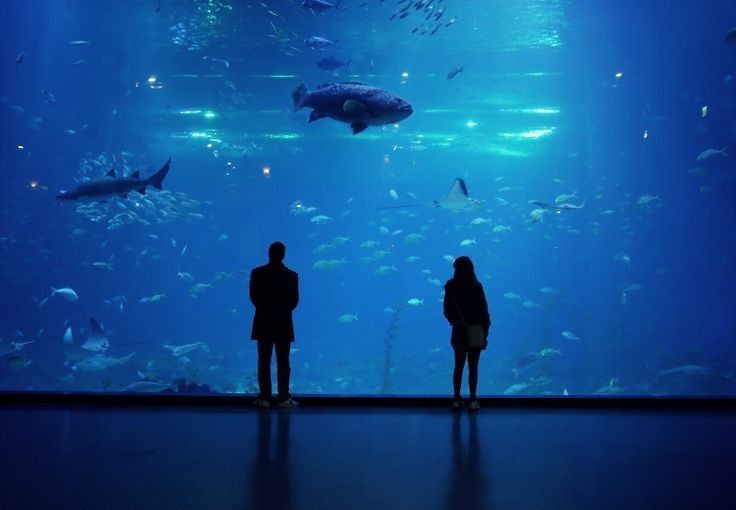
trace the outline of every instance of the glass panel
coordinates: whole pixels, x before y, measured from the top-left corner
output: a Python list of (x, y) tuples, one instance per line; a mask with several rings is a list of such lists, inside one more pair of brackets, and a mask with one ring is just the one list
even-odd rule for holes
[(459, 255), (471, 256), (494, 320), (487, 347), (480, 357), (479, 395), (735, 395), (734, 175), (729, 153), (736, 134), (733, 61), (736, 56), (736, 4), (725, 1), (645, 2), (623, 8), (615, 1), (507, 0), (480, 2), (442, 0), (308, 0), (296, 2), (11, 0), (4, 3), (0, 121), (3, 127), (0, 253), (3, 277), (0, 355), (0, 390), (257, 393), (256, 343), (249, 339), (255, 310), (248, 297), (249, 270), (266, 262), (268, 245), (278, 239), (287, 245), (285, 264), (299, 273), (300, 303), (293, 315), (296, 339), (291, 347), (292, 391), (297, 394), (451, 395), (453, 360), (449, 323), (443, 316), (443, 288)]

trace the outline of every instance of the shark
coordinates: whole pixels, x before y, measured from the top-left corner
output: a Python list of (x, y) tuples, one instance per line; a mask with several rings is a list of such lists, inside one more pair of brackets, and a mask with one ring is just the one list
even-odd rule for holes
[(55, 197), (60, 200), (76, 200), (88, 202), (105, 201), (113, 197), (126, 198), (130, 192), (137, 192), (145, 195), (147, 186), (152, 186), (157, 189), (161, 190), (163, 181), (169, 171), (171, 161), (170, 157), (162, 168), (146, 179), (141, 179), (139, 170), (127, 177), (117, 177), (114, 168), (107, 172), (103, 178), (84, 183), (69, 191), (63, 191)]

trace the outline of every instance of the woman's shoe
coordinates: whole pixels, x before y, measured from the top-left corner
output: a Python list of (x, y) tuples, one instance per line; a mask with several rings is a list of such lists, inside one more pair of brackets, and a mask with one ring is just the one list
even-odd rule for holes
[(280, 408), (293, 408), (298, 406), (300, 404), (291, 398), (287, 399), (282, 401), (276, 405)]
[(464, 404), (462, 400), (460, 399), (454, 399), (451, 405), (453, 410), (458, 410), (463, 408), (464, 406)]
[(469, 411), (476, 411), (480, 409), (480, 405), (478, 400), (474, 400), (470, 401), (468, 408)]

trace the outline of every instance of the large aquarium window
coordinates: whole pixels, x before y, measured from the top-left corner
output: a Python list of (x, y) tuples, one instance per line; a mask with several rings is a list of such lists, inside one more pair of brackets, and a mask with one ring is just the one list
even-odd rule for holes
[(295, 340), (290, 351), (294, 394), (451, 395), (453, 358), (449, 324), (443, 316), (443, 289), (458, 255), (472, 258), (494, 319), (488, 347), (480, 357), (480, 395), (736, 395), (736, 182), (731, 152), (736, 151), (736, 2), (641, 2), (548, 0), (320, 0), (238, 1), (233, 0), (5, 1), (2, 19), (0, 262), (2, 270), (0, 390), (124, 392), (257, 393), (256, 346), (249, 336), (254, 311), (248, 296), (250, 269), (266, 262), (268, 245), (277, 239), (287, 244), (286, 265), (299, 273), (300, 303), (294, 314)]

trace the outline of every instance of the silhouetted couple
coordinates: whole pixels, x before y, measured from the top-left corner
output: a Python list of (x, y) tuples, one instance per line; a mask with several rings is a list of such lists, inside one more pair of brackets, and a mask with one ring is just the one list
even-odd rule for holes
[[(289, 361), (290, 345), (294, 340), (292, 313), (299, 301), (298, 275), (283, 264), (286, 249), (284, 244), (278, 241), (269, 245), (269, 264), (252, 269), (249, 287), (250, 299), (256, 309), (250, 338), (258, 341), (258, 372), (259, 394), (256, 404), (261, 407), (270, 407), (272, 399), (271, 374), (271, 356), (275, 347), (277, 360), (278, 406), (287, 408), (299, 405), (291, 397), (289, 391), (290, 367)], [(462, 408), (461, 390), (462, 376), (466, 360), (468, 365), (470, 398), (468, 408), (472, 411), (480, 408), (477, 398), (478, 368), (480, 354), (486, 347), (491, 320), (482, 284), (477, 280), (471, 259), (462, 255), (453, 262), (454, 276), (445, 284), (444, 315), (452, 326), (451, 341), (455, 356), (453, 379), (454, 399), (452, 405), (454, 409)]]

